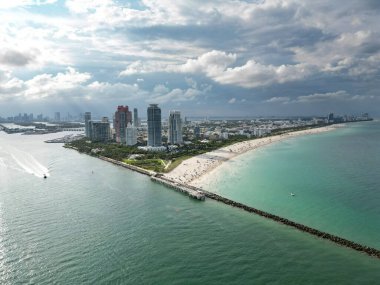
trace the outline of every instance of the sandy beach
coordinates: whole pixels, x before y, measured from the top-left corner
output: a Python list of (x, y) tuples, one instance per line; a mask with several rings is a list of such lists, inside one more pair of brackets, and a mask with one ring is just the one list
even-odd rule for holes
[(163, 176), (167, 178), (180, 183), (188, 184), (201, 188), (204, 184), (203, 182), (209, 179), (210, 172), (219, 166), (224, 162), (249, 151), (253, 151), (259, 148), (275, 142), (278, 142), (290, 138), (298, 136), (316, 134), (333, 130), (341, 126), (342, 125), (334, 125), (329, 126), (293, 132), (280, 135), (250, 140), (238, 143), (228, 146), (203, 154), (193, 157), (182, 162), (180, 165), (170, 172)]

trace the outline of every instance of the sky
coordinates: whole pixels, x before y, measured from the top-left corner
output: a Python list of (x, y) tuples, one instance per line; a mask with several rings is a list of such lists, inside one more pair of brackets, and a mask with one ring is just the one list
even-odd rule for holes
[(8, 116), (20, 113), (43, 113), (50, 116), (57, 111), (74, 114), (87, 111), (100, 115), (110, 115), (119, 104), (138, 108), (143, 117), (148, 103), (158, 103), (164, 113), (176, 109), (188, 116), (282, 116), (325, 115), (330, 112), (338, 114), (357, 114), (368, 112), (374, 116), (380, 116), (380, 35), (380, 0), (317, 0), (240, 0), (130, 0), (13, 0), (0, 2), (0, 116)]

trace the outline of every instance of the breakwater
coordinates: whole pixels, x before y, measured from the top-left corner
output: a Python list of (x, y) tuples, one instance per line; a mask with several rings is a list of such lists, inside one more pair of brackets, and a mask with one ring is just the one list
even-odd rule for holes
[[(312, 228), (292, 221), (282, 217), (268, 213), (264, 211), (260, 210), (226, 198), (216, 194), (203, 190), (201, 190), (206, 197), (243, 210), (248, 212), (253, 213), (291, 227), (295, 228), (299, 230), (310, 234), (333, 242), (339, 245), (356, 250), (357, 251), (365, 253), (369, 255), (380, 259), (380, 250), (356, 243), (352, 241)], [(191, 188), (196, 188), (195, 186)]]
[(205, 195), (202, 190), (197, 189), (193, 189), (185, 185), (174, 182), (159, 176), (160, 175), (154, 175), (156, 176), (151, 176), (151, 180), (159, 183), (164, 185), (177, 191), (185, 194), (192, 198), (203, 201), (205, 200)]

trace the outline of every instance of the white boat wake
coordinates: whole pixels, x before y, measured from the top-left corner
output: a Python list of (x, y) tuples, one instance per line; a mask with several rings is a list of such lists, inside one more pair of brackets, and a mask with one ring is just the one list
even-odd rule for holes
[(13, 159), (21, 169), (27, 173), (43, 178), (45, 174), (47, 177), (50, 176), (48, 168), (47, 168), (38, 161), (30, 154), (26, 152), (14, 149), (14, 150), (11, 154), (11, 155)]
[(0, 157), (0, 167), (3, 168), (7, 168), (7, 166), (3, 158)]

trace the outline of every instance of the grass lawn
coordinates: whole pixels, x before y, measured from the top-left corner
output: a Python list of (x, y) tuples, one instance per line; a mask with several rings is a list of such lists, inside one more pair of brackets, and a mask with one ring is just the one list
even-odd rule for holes
[(172, 162), (167, 169), (164, 170), (164, 172), (169, 172), (175, 168), (179, 165), (185, 160), (190, 158), (193, 156), (182, 156), (178, 158), (172, 160)]
[(181, 156), (183, 157), (176, 158), (170, 161), (165, 161), (161, 159), (143, 159), (139, 160), (129, 159), (123, 159), (123, 163), (124, 162), (131, 165), (158, 172), (169, 172), (181, 164), (181, 162), (187, 159), (193, 157), (191, 156)]

